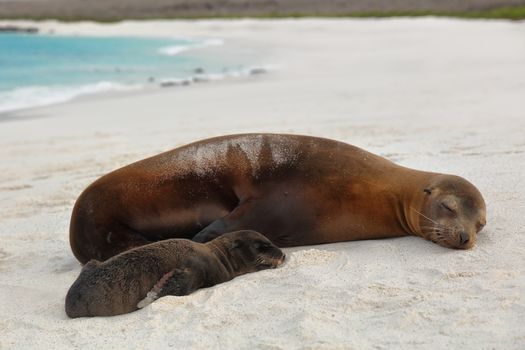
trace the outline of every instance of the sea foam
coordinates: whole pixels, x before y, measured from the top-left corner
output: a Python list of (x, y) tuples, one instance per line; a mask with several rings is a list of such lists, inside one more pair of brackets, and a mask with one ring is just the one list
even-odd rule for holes
[(98, 82), (100, 83), (89, 84), (75, 87), (63, 86), (57, 87), (35, 86), (20, 88), (12, 90), (0, 92), (0, 113), (23, 109), (27, 108), (45, 106), (68, 101), (80, 96), (100, 93), (108, 91), (130, 91), (140, 89), (142, 85), (128, 85), (111, 82)]
[(159, 49), (159, 53), (170, 56), (174, 56), (186, 51), (214, 46), (220, 46), (224, 44), (224, 41), (221, 39), (207, 39), (200, 41), (190, 42), (186, 45), (181, 45), (181, 44), (170, 46), (166, 46)]

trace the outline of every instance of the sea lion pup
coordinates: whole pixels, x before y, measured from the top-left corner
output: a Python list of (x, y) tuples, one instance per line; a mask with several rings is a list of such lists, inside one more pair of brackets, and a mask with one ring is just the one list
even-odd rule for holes
[(483, 198), (477, 188), (461, 177), (409, 169), (356, 147), (338, 141), (306, 136), (270, 134), (247, 134), (225, 136), (196, 142), (137, 162), (114, 171), (98, 179), (81, 194), (74, 207), (70, 229), (70, 242), (73, 253), (83, 263), (93, 258), (104, 260), (129, 248), (168, 238), (188, 238), (200, 242), (206, 242), (224, 233), (244, 229), (251, 229), (263, 234), (279, 247), (296, 246), (412, 235), (419, 236), (450, 248), (469, 249), (475, 244), (477, 232), (485, 225), (486, 210)]
[(65, 302), (65, 310), (68, 317), (112, 316), (131, 312), (145, 306), (154, 300), (166, 295), (187, 295), (198, 289), (212, 286), (232, 279), (243, 274), (276, 267), (284, 261), (285, 255), (264, 236), (254, 231), (245, 230), (225, 234), (205, 244), (198, 243), (183, 239), (170, 239), (136, 248), (120, 254), (104, 262), (92, 260), (84, 266), (79, 276), (68, 291)]

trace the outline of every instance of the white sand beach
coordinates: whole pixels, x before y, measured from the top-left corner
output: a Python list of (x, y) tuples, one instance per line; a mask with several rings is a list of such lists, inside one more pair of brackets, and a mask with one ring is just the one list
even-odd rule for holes
[[(165, 348), (314, 349), (525, 349), (525, 326), (525, 22), (481, 21), (422, 18), (418, 19), (373, 19), (233, 20), (129, 22), (110, 24), (41, 22), (1, 22), (37, 26), (44, 32), (85, 35), (168, 36), (220, 38), (228, 45), (246, 46), (265, 53), (261, 60), (279, 68), (266, 74), (182, 87), (138, 91), (78, 99), (63, 104), (0, 115), (0, 349), (161, 349)], [(481, 189), (488, 207), (487, 227), (479, 234), (477, 246), (469, 251), (449, 250), (417, 237), (355, 242), (285, 249), (288, 260), (281, 268), (246, 275), (185, 297), (165, 297), (140, 311), (110, 318), (68, 319), (64, 311), (64, 295), (81, 270), (69, 247), (68, 230), (71, 209), (79, 193), (96, 178), (123, 165), (201, 138), (243, 132), (277, 132), (315, 135), (348, 142), (412, 168), (461, 175)]]

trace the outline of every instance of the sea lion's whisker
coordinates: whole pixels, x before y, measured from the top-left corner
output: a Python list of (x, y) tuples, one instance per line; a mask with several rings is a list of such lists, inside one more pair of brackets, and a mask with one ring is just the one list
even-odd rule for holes
[(442, 229), (441, 227), (431, 226), (419, 226), (423, 229), (433, 229), (431, 230), (438, 229)]
[(452, 227), (448, 227), (444, 225), (436, 225), (432, 226), (424, 225), (420, 228), (430, 236), (430, 240), (435, 243), (442, 243), (446, 246), (452, 247), (454, 244), (449, 243), (456, 239), (457, 233), (457, 229)]
[(423, 214), (421, 213), (411, 206), (410, 208), (420, 215), (424, 218), (428, 220), (437, 225), (442, 225), (437, 222), (429, 218)]
[(266, 260), (262, 257), (258, 257), (255, 262), (254, 265), (257, 266), (266, 264)]
[(443, 233), (448, 232), (452, 232), (455, 230), (449, 227), (443, 226), (439, 227), (431, 226), (421, 226), (422, 229), (426, 229), (430, 230), (434, 232), (443, 232)]

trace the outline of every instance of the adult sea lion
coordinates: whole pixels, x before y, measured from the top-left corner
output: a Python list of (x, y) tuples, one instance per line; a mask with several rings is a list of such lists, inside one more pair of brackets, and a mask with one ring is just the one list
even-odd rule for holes
[(276, 267), (282, 263), (285, 257), (282, 251), (261, 234), (254, 231), (245, 230), (227, 233), (205, 244), (196, 243), (186, 239), (171, 239), (153, 243), (124, 252), (103, 262), (92, 260), (86, 265), (67, 293), (64, 309), (69, 317), (109, 316), (132, 312), (148, 304), (157, 298), (167, 295), (187, 295), (200, 288), (209, 287), (232, 279), (243, 274)]
[(415, 170), (397, 165), (386, 159), (342, 142), (307, 136), (272, 134), (246, 134), (219, 137), (196, 142), (137, 162), (107, 174), (90, 185), (79, 197), (73, 211), (70, 229), (70, 241), (73, 253), (83, 263), (91, 259), (103, 260), (133, 247), (168, 238), (188, 238), (200, 242), (206, 242), (224, 233), (244, 229), (259, 231), (280, 247), (413, 235), (420, 236), (446, 247), (468, 249), (474, 245), (477, 233), (485, 224), (486, 209), (482, 194), (470, 183), (461, 177)]

